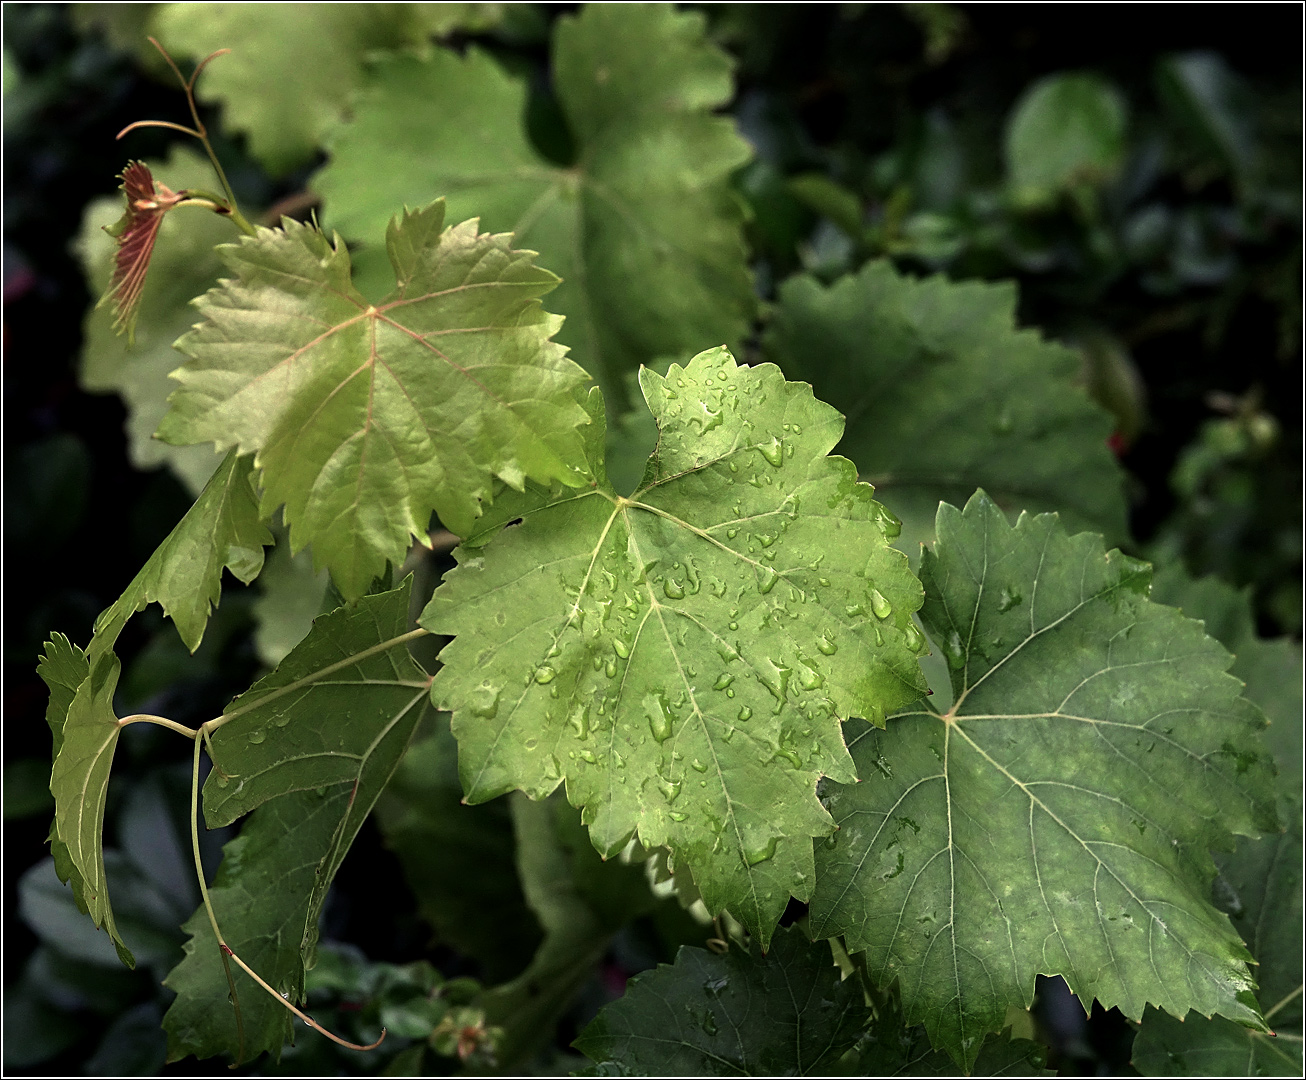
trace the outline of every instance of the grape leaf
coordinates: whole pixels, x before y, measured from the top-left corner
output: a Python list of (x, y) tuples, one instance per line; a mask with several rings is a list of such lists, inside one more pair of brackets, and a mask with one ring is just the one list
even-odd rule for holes
[(939, 500), (961, 501), (982, 485), (1004, 509), (1061, 512), (1070, 527), (1091, 527), (1116, 542), (1127, 536), (1122, 471), (1105, 445), (1113, 421), (1074, 384), (1080, 363), (1072, 351), (1041, 339), (1036, 331), (1015, 329), (1016, 292), (1013, 284), (952, 283), (940, 275), (922, 281), (898, 274), (888, 262), (873, 262), (827, 288), (807, 274), (783, 282), (764, 350), (790, 377), (811, 381), (817, 394), (841, 403), (848, 413), (848, 430), (840, 447), (906, 523), (913, 539), (928, 540)]
[(745, 211), (729, 185), (729, 175), (749, 158), (749, 149), (728, 118), (711, 115), (733, 95), (729, 57), (705, 40), (703, 17), (664, 5), (594, 5), (557, 23), (552, 61), (557, 99), (577, 145), (575, 162), (559, 167), (533, 148), (524, 126), (527, 86), (474, 47), (463, 56), (440, 48), (423, 60), (403, 57), (381, 65), (356, 104), (352, 121), (328, 139), (331, 160), (312, 183), (323, 194), (332, 224), (352, 240), (377, 236), (393, 207), (445, 195), (453, 217), (479, 215), (486, 229), (512, 231), (564, 279), (550, 305), (567, 320), (559, 339), (598, 381), (614, 408), (624, 397), (623, 373), (660, 356), (686, 356), (712, 340), (736, 345), (746, 333), (755, 307), (741, 234)]
[(258, 500), (251, 481), (252, 458), (239, 457), (233, 449), (226, 456), (186, 515), (154, 552), (118, 600), (98, 617), (87, 655), (93, 666), (113, 645), (132, 614), (157, 601), (173, 621), (182, 640), (192, 653), (198, 648), (211, 611), (220, 599), (222, 570), (226, 567), (244, 584), (249, 584), (263, 567), (263, 547), (274, 542), (271, 534), (259, 520)]
[(442, 202), (391, 221), (386, 241), (399, 289), (381, 306), (369, 305), (350, 283), (350, 257), (338, 238), (332, 244), (316, 228), (286, 220), (282, 231), (261, 229), (256, 237), (219, 249), (236, 275), (197, 302), (206, 320), (177, 344), (192, 359), (174, 374), (183, 387), (175, 392), (158, 436), (172, 442), (204, 442), (257, 452), (265, 517), (284, 501), (293, 551), (313, 542), (315, 567), (327, 566), (345, 599), (357, 599), (390, 562), (400, 564), (413, 537), (425, 538), (433, 508), (452, 531), (467, 533), (489, 492), (492, 474), (519, 488), (526, 477), (580, 484), (581, 445), (574, 428), (586, 418), (569, 393), (585, 376), (549, 339), (558, 324), (538, 303), (557, 279), (534, 266), (531, 253), (511, 250), (508, 237), (477, 233), (474, 221), (445, 229)]
[(823, 796), (841, 829), (834, 847), (818, 850), (818, 882), (811, 912), (814, 934), (846, 934), (850, 949), (866, 949), (869, 972), (880, 985), (898, 978), (907, 1022), (924, 1022), (932, 1043), (969, 1068), (985, 1033), (1001, 1027), (1008, 1005), (1029, 1006), (1037, 973), (1063, 975), (1075, 994), (1138, 1018), (1149, 1001), (1178, 1016), (1193, 1008), (1264, 1030), (1239, 938), (1207, 898), (1214, 869), (1207, 850), (1231, 848), (1233, 833), (1250, 836), (1276, 827), (1269, 756), (1258, 737), (1265, 720), (1225, 671), (1232, 658), (1194, 622), (1146, 599), (1150, 568), (1115, 551), (1105, 556), (1099, 536), (1068, 536), (1054, 515), (1022, 516), (1014, 529), (981, 491), (962, 510), (940, 506), (936, 551), (922, 556), (923, 624), (949, 662), (955, 703), (941, 715), (920, 706), (893, 718), (885, 732), (850, 724), (850, 747), (864, 782), (855, 788), (830, 785)]
[(527, 968), (511, 982), (488, 991), (481, 1000), (489, 1023), (502, 1028), (497, 1050), (500, 1065), (507, 1068), (524, 1061), (550, 1046), (556, 1025), (594, 973), (618, 930), (657, 905), (641, 866), (599, 860), (575, 811), (559, 796), (535, 803), (518, 794), (510, 802), (516, 840), (517, 868), (522, 890), (545, 935)]
[(252, 580), (262, 563), (262, 545), (272, 539), (258, 521), (248, 458), (240, 458), (231, 451), (192, 507), (138, 573), (118, 600), (98, 617), (91, 642), (84, 653), (58, 633), (47, 644), (38, 671), (51, 690), (46, 716), (54, 741), (50, 789), (55, 799), (55, 816), (49, 840), (59, 877), (71, 885), (78, 904), (114, 941), (125, 964), (135, 965), (115, 927), (104, 870), (102, 835), (105, 801), (112, 761), (121, 728), (112, 706), (121, 666), (112, 648), (130, 616), (151, 602), (160, 603), (191, 651), (199, 646), (211, 608), (218, 598), (224, 566), (244, 581)]
[[(166, 398), (177, 385), (166, 377), (182, 360), (171, 344), (192, 326), (195, 313), (189, 302), (216, 282), (222, 265), (214, 247), (233, 238), (233, 228), (228, 219), (192, 208), (166, 215), (161, 225), (131, 347), (114, 330), (114, 314), (106, 307), (89, 306), (83, 321), (80, 384), (92, 393), (116, 392), (122, 397), (128, 412), (127, 428), (130, 459), (137, 468), (150, 469), (166, 463), (197, 495), (221, 460), (209, 446), (173, 447), (152, 437), (167, 409)], [(94, 200), (87, 207), (76, 246), (91, 294), (103, 294), (113, 271), (115, 244), (103, 229), (120, 215), (123, 201), (119, 197)], [(155, 175), (174, 189), (212, 186), (212, 169), (205, 159), (184, 146), (175, 146), (166, 161), (149, 161)]]
[(120, 730), (111, 702), (121, 668), (114, 656), (96, 666), (99, 678), (93, 682), (87, 656), (63, 635), (56, 633), (46, 642), (37, 672), (51, 690), (46, 717), (52, 733), (54, 766), (49, 787), (56, 800), (56, 814), (48, 837), (58, 878), (71, 886), (77, 905), (108, 933), (123, 964), (133, 969), (136, 961), (118, 933), (109, 899), (102, 844), (104, 809), (112, 760)]
[[(424, 711), (428, 679), (406, 653), (409, 583), (318, 618), (307, 638), (271, 673), (231, 704), (212, 740), (215, 767), (205, 785), (204, 812), (210, 826), (226, 824), (257, 807), (237, 839), (228, 844), (210, 896), (228, 945), (266, 979), (296, 1002), (303, 1000), (305, 967), (312, 964), (320, 912), (331, 882), (359, 829), (396, 768)], [(221, 958), (203, 907), (187, 922), (186, 956), (166, 980), (179, 996), (164, 1020), (170, 1036), (169, 1059), (230, 1053), (243, 1060), (264, 1051), (277, 1052), (290, 1033), (289, 1014), (242, 974), (236, 975), (246, 1035), (243, 1058)]]
[(421, 631), (407, 632), (410, 579), (400, 588), (361, 600), (317, 618), (308, 636), (270, 673), (228, 704), (208, 743), (215, 767), (204, 784), (204, 814), (210, 829), (230, 824), (267, 800), (288, 793), (354, 781), (369, 768), (369, 757), (393, 727), (410, 730), (430, 687), (431, 677), (417, 665), (407, 650), (407, 642)]
[[(931, 1049), (928, 1037), (921, 1027), (903, 1028), (896, 1012), (886, 1010), (886, 1014), (872, 1023), (868, 1039), (861, 1044), (861, 1055), (857, 1073), (869, 1076), (929, 1076), (950, 1077), (956, 1075), (956, 1065), (946, 1053)], [(978, 1056), (969, 1072), (969, 1076), (1052, 1076), (1056, 1073), (1046, 1069), (1046, 1049), (1031, 1040), (992, 1035), (985, 1039)]]
[(232, 51), (208, 68), (199, 84), (200, 100), (222, 104), (227, 128), (247, 133), (250, 152), (273, 174), (282, 174), (312, 161), (324, 131), (341, 116), (350, 97), (364, 79), (367, 60), (375, 51), (422, 45), (432, 33), (446, 34), (465, 25), (479, 28), (493, 18), (492, 5), (454, 4), (339, 3), (326, 5), (268, 4), (233, 6), (225, 3), (167, 4), (153, 18), (154, 33), (174, 55), (200, 59), (222, 48)]
[(540, 799), (566, 778), (568, 799), (583, 810), (595, 847), (606, 856), (619, 851), (636, 831), (645, 847), (670, 846), (688, 867), (710, 910), (730, 909), (765, 944), (791, 893), (805, 900), (813, 884), (810, 837), (828, 834), (831, 821), (814, 795), (820, 773), (853, 781), (837, 718), (854, 714), (875, 717), (924, 691), (912, 648), (919, 586), (881, 531), (886, 516), (845, 460), (826, 456), (843, 429), (840, 415), (769, 365), (745, 369), (720, 347), (661, 377), (645, 368), (640, 383), (659, 428), (659, 442), (639, 488), (628, 500), (613, 493), (596, 458), (594, 487), (559, 495), (482, 549), (464, 548), (419, 620), (432, 632), (455, 635), (431, 690), (436, 706), (451, 709), (467, 801), (480, 802), (517, 787)]
[(506, 981), (520, 974), (543, 940), (540, 925), (525, 900), (518, 877), (512, 813), (504, 799), (477, 806), (464, 806), (457, 768), (457, 748), (446, 714), (437, 714), (433, 731), (413, 743), (376, 808), (376, 821), (387, 847), (397, 855), (422, 917), (434, 928), (438, 940), (479, 963), (487, 983)]
[(324, 611), (324, 598), (329, 584), (325, 574), (313, 572), (310, 550), (291, 556), (284, 528), (277, 528), (278, 540), (260, 576), (261, 596), (254, 602), (253, 611), (256, 624), (254, 643), (260, 660), (269, 667), (276, 667), (308, 633), (314, 619)]
[(604, 1007), (573, 1045), (597, 1062), (613, 1061), (634, 1075), (731, 1076), (830, 1075), (841, 1057), (853, 1048), (869, 1018), (857, 980), (842, 981), (825, 942), (811, 944), (796, 927), (777, 933), (768, 954), (758, 958), (733, 947), (725, 956), (683, 946), (672, 964), (632, 977), (622, 998)]

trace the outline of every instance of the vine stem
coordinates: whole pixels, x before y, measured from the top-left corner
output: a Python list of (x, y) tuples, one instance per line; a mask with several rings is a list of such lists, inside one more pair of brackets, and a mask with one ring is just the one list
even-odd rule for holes
[(118, 140), (136, 128), (159, 127), (180, 132), (196, 138), (201, 142), (220, 181), (225, 195), (225, 206), (214, 206), (216, 210), (229, 218), (245, 235), (256, 236), (256, 230), (240, 211), (233, 191), (224, 170), (208, 137), (207, 130), (200, 117), (194, 95), (194, 88), (199, 75), (212, 60), (229, 53), (230, 49), (221, 49), (209, 55), (197, 64), (189, 80), (184, 77), (170, 55), (153, 36), (146, 38), (157, 49), (177, 78), (185, 94), (194, 124), (193, 128), (167, 121), (151, 120), (137, 121), (127, 126), (118, 133)]
[(386, 1036), (386, 1030), (383, 1026), (379, 1039), (370, 1044), (358, 1044), (336, 1035), (318, 1023), (292, 1003), (287, 996), (277, 991), (235, 953), (226, 942), (221, 932), (209, 893), (202, 866), (199, 843), (198, 814), (199, 773), (201, 748), (207, 739), (211, 720), (200, 727), (195, 736), (203, 734), (205, 738), (193, 737), (194, 745), (190, 809), (193, 858), (202, 900), (218, 945), (235, 1012), (238, 1036), (238, 1056), (233, 1068), (245, 1058), (245, 1041), (242, 1016), (235, 984), (227, 958), (234, 962), (276, 1001), (310, 1027), (342, 1046), (353, 1050), (366, 1051), (379, 1046)]

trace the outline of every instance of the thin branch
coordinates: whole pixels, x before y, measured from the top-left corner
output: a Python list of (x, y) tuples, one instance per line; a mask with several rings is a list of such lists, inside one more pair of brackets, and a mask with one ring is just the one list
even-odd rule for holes
[(176, 731), (194, 740), (200, 735), (200, 729), (192, 729), (168, 718), (147, 714), (135, 714), (120, 719), (116, 722), (120, 728), (136, 723), (149, 723)]

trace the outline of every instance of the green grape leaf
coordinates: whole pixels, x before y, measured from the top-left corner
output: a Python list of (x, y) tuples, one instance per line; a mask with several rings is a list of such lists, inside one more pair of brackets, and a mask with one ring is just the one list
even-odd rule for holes
[(596, 460), (592, 488), (558, 495), (482, 549), (465, 549), (419, 619), (431, 631), (454, 636), (431, 690), (436, 706), (451, 709), (467, 801), (482, 802), (517, 787), (540, 799), (564, 781), (600, 852), (612, 856), (637, 832), (645, 847), (669, 846), (688, 867), (710, 910), (727, 908), (765, 944), (791, 893), (805, 900), (812, 887), (811, 837), (828, 834), (832, 823), (814, 794), (820, 774), (854, 780), (839, 726), (840, 716), (876, 717), (925, 691), (912, 644), (924, 644), (910, 619), (920, 600), (919, 585), (883, 535), (887, 516), (846, 460), (826, 456), (843, 429), (840, 415), (769, 365), (742, 368), (720, 347), (660, 376), (645, 368), (640, 381), (660, 436), (641, 485), (629, 499), (613, 494)]
[(478, 28), (486, 24), (488, 13), (478, 4), (343, 3), (326, 5), (264, 4), (235, 7), (224, 3), (165, 4), (153, 18), (154, 33), (173, 54), (199, 60), (221, 48), (231, 51), (207, 68), (198, 85), (200, 100), (222, 105), (227, 128), (246, 133), (250, 151), (271, 173), (279, 175), (312, 161), (325, 131), (342, 115), (349, 100), (364, 79), (368, 59), (375, 51), (422, 45), (433, 33), (446, 34), (466, 25)]
[[(232, 949), (269, 983), (298, 1003), (304, 999), (304, 970), (311, 965), (318, 936), (318, 919), (329, 887), (355, 836), (394, 772), (426, 708), (427, 677), (407, 655), (408, 581), (403, 586), (320, 617), (307, 638), (271, 673), (234, 702), (211, 738), (215, 766), (205, 786), (204, 811), (209, 826), (225, 825), (254, 808), (239, 837), (228, 844), (211, 895), (220, 928)], [(203, 907), (187, 922), (186, 956), (167, 979), (179, 996), (165, 1018), (171, 1058), (229, 1053), (244, 1061), (262, 1051), (278, 1052), (291, 1031), (289, 1014), (240, 972), (235, 973), (245, 1033), (243, 1055), (220, 954)]]
[(564, 279), (550, 305), (567, 320), (558, 338), (596, 379), (614, 409), (624, 396), (623, 373), (661, 356), (687, 356), (709, 342), (740, 343), (755, 309), (742, 236), (744, 210), (728, 184), (731, 173), (749, 159), (749, 149), (728, 118), (711, 115), (733, 95), (729, 58), (705, 39), (703, 16), (664, 5), (592, 5), (557, 22), (552, 63), (556, 96), (576, 145), (575, 161), (566, 167), (553, 164), (533, 147), (524, 125), (527, 85), (474, 47), (462, 55), (438, 48), (426, 59), (400, 58), (381, 65), (353, 109), (353, 120), (329, 138), (330, 161), (312, 183), (323, 194), (331, 223), (353, 241), (376, 236), (394, 207), (447, 196), (452, 217), (479, 215), (485, 229), (511, 231)]
[(479, 962), (488, 983), (504, 982), (520, 974), (542, 942), (541, 927), (526, 901), (518, 877), (512, 813), (505, 799), (475, 806), (463, 805), (457, 766), (457, 748), (446, 714), (437, 714), (434, 731), (414, 742), (376, 808), (376, 822), (388, 848), (398, 857), (423, 919), (434, 929), (438, 941)]
[[(861, 1055), (857, 1073), (869, 1076), (928, 1076), (951, 1077), (956, 1075), (956, 1063), (945, 1053), (931, 1049), (928, 1036), (922, 1027), (903, 1028), (896, 1013), (891, 1012), (872, 1023), (868, 1039), (861, 1044)], [(992, 1035), (986, 1038), (968, 1076), (1054, 1076), (1056, 1072), (1046, 1069), (1046, 1049), (1031, 1040)]]
[(263, 547), (273, 543), (273, 536), (260, 521), (257, 496), (251, 480), (252, 458), (239, 457), (233, 449), (226, 456), (186, 515), (154, 552), (118, 600), (97, 618), (94, 635), (86, 653), (92, 664), (112, 647), (130, 617), (152, 602), (158, 602), (173, 621), (180, 637), (192, 653), (199, 647), (211, 610), (220, 601), (222, 569), (227, 568), (246, 585), (258, 575), (263, 565)]
[(136, 962), (118, 932), (109, 899), (102, 843), (105, 802), (112, 761), (120, 730), (111, 702), (121, 668), (113, 655), (95, 667), (95, 680), (85, 654), (63, 635), (55, 633), (46, 644), (37, 672), (51, 690), (46, 717), (52, 732), (54, 765), (49, 788), (56, 801), (56, 814), (48, 837), (58, 878), (71, 886), (78, 907), (108, 933), (123, 964), (134, 968)]
[(961, 501), (982, 485), (1005, 510), (1060, 511), (1070, 527), (1091, 527), (1117, 542), (1127, 536), (1122, 472), (1106, 445), (1112, 419), (1075, 385), (1080, 362), (1072, 351), (1015, 326), (1016, 293), (1013, 284), (952, 283), (940, 275), (922, 281), (899, 274), (888, 262), (874, 262), (827, 288), (806, 274), (782, 283), (764, 351), (792, 377), (811, 381), (816, 394), (841, 403), (848, 413), (848, 429), (841, 447), (906, 524), (911, 540), (928, 540), (939, 500)]
[(969, 1068), (985, 1033), (1001, 1028), (1008, 1006), (1028, 1007), (1037, 973), (1063, 975), (1073, 992), (1138, 1019), (1149, 1002), (1181, 1017), (1191, 1008), (1264, 1030), (1242, 942), (1208, 897), (1214, 867), (1207, 851), (1232, 847), (1232, 834), (1251, 836), (1276, 828), (1271, 759), (1259, 736), (1265, 720), (1226, 670), (1232, 658), (1193, 621), (1147, 599), (1149, 567), (1103, 547), (1095, 535), (1068, 536), (1055, 515), (1023, 516), (1014, 528), (981, 491), (962, 510), (940, 506), (936, 550), (922, 557), (923, 625), (949, 662), (954, 703), (941, 713), (919, 706), (890, 720), (886, 731), (850, 724), (850, 747), (864, 782), (855, 787), (829, 786), (822, 795), (841, 829), (833, 846), (817, 852), (818, 882), (810, 913), (815, 934), (846, 934), (849, 949), (866, 950), (868, 970), (881, 986), (898, 979), (906, 1021), (925, 1025), (932, 1043)]
[(481, 999), (489, 1024), (503, 1028), (496, 1051), (501, 1066), (510, 1067), (533, 1057), (551, 1045), (556, 1024), (572, 1005), (578, 992), (589, 982), (617, 932), (636, 917), (652, 910), (657, 904), (641, 866), (601, 860), (589, 842), (578, 814), (559, 795), (536, 803), (517, 793), (509, 802), (516, 840), (517, 871), (523, 893), (545, 934), (528, 967), (510, 982), (490, 990)]
[(262, 566), (262, 546), (272, 538), (259, 523), (255, 497), (250, 482), (250, 459), (238, 457), (230, 452), (193, 506), (161, 544), (117, 601), (97, 618), (92, 639), (84, 653), (59, 634), (48, 642), (38, 671), (51, 689), (46, 718), (53, 735), (53, 765), (50, 788), (55, 800), (55, 817), (49, 839), (58, 874), (72, 886), (78, 905), (109, 933), (128, 967), (134, 964), (115, 928), (104, 869), (102, 831), (108, 781), (121, 726), (112, 706), (121, 666), (112, 649), (127, 620), (151, 602), (158, 602), (172, 619), (182, 639), (192, 651), (199, 646), (212, 605), (217, 603), (224, 566), (248, 584)]
[(841, 1057), (855, 1046), (869, 1017), (857, 979), (842, 980), (826, 943), (810, 943), (796, 927), (777, 933), (766, 956), (756, 957), (734, 947), (725, 955), (683, 946), (672, 964), (632, 977), (622, 998), (604, 1007), (573, 1045), (597, 1062), (612, 1061), (632, 1075), (693, 1076), (799, 1076), (832, 1074)]
[(570, 394), (585, 376), (550, 339), (559, 321), (542, 310), (538, 299), (557, 279), (533, 265), (532, 253), (510, 249), (508, 236), (479, 234), (474, 221), (444, 229), (444, 205), (440, 202), (391, 222), (387, 242), (398, 290), (380, 306), (369, 305), (351, 284), (350, 257), (343, 244), (295, 221), (219, 249), (235, 275), (197, 302), (205, 321), (177, 344), (192, 359), (173, 375), (181, 382), (158, 434), (169, 442), (205, 442), (257, 452), (265, 517), (284, 501), (293, 551), (312, 541), (315, 567), (327, 566), (347, 601), (361, 596), (389, 562), (400, 565), (413, 537), (425, 538), (432, 509), (460, 536), (470, 530), (495, 476), (520, 489), (525, 478), (581, 484), (582, 445), (575, 429), (586, 417)]
[[(190, 301), (216, 283), (222, 266), (214, 246), (233, 239), (233, 225), (221, 216), (188, 207), (163, 216), (136, 324), (133, 346), (115, 332), (111, 308), (90, 306), (84, 318), (80, 373), (81, 387), (93, 393), (117, 392), (126, 404), (129, 454), (133, 465), (144, 470), (167, 463), (195, 495), (199, 493), (221, 460), (209, 446), (173, 447), (152, 437), (167, 410), (167, 397), (177, 386), (167, 376), (182, 360), (172, 345), (196, 320)], [(116, 249), (113, 238), (104, 232), (122, 213), (122, 197), (97, 199), (87, 205), (76, 247), (92, 295), (103, 294), (112, 274)], [(147, 162), (157, 178), (175, 190), (213, 186), (212, 168), (202, 156), (183, 146), (176, 146), (167, 160)]]
[(215, 766), (204, 785), (204, 815), (210, 829), (230, 824), (267, 800), (287, 793), (352, 782), (369, 769), (369, 757), (392, 727), (410, 730), (430, 687), (431, 678), (411, 657), (406, 644), (422, 631), (407, 631), (409, 580), (400, 588), (365, 598), (317, 618), (308, 636), (270, 673), (230, 703), (213, 729), (208, 745)]

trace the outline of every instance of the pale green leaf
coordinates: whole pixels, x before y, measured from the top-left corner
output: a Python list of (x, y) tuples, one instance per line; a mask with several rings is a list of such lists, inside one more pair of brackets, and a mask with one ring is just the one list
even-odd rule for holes
[(446, 34), (464, 25), (483, 26), (493, 13), (480, 10), (494, 5), (369, 3), (273, 4), (180, 3), (164, 5), (153, 17), (154, 32), (173, 55), (198, 61), (221, 48), (231, 51), (208, 66), (197, 87), (200, 100), (223, 105), (225, 126), (247, 134), (250, 151), (275, 175), (311, 162), (323, 134), (343, 113), (352, 93), (363, 83), (368, 60), (376, 51), (423, 45), (433, 33)]
[(538, 303), (557, 279), (534, 266), (531, 253), (512, 250), (507, 236), (477, 233), (474, 221), (445, 229), (442, 202), (391, 221), (387, 243), (398, 286), (388, 301), (372, 307), (352, 286), (348, 251), (311, 226), (291, 222), (220, 249), (235, 276), (197, 302), (205, 321), (177, 344), (192, 359), (173, 375), (181, 382), (158, 434), (172, 442), (204, 442), (256, 452), (266, 517), (283, 501), (294, 551), (312, 542), (315, 567), (327, 566), (345, 599), (360, 597), (389, 562), (400, 565), (414, 536), (425, 538), (432, 509), (460, 536), (469, 532), (496, 476), (519, 489), (525, 478), (581, 484), (582, 449), (576, 428), (586, 417), (570, 394), (585, 376), (549, 338), (558, 324)]
[(921, 706), (892, 718), (885, 732), (853, 724), (849, 744), (864, 782), (854, 787), (830, 785), (822, 794), (841, 829), (833, 846), (819, 847), (812, 923), (815, 934), (845, 934), (850, 950), (866, 950), (868, 970), (881, 986), (898, 979), (906, 1021), (925, 1024), (932, 1043), (968, 1067), (986, 1033), (1001, 1028), (1009, 1006), (1028, 1007), (1037, 974), (1062, 974), (1074, 993), (1138, 1020), (1149, 1002), (1182, 1017), (1190, 1008), (1264, 1028), (1242, 942), (1208, 897), (1214, 870), (1208, 851), (1277, 827), (1263, 717), (1225, 670), (1232, 658), (1193, 621), (1147, 599), (1149, 567), (1102, 547), (1100, 536), (1068, 536), (1054, 515), (1022, 516), (1014, 530), (981, 491), (962, 510), (940, 507), (936, 550), (922, 557), (923, 625), (950, 665), (954, 703), (942, 715)]
[[(96, 393), (117, 392), (126, 404), (129, 455), (134, 466), (146, 470), (167, 463), (196, 495), (222, 460), (208, 446), (174, 447), (152, 438), (167, 409), (167, 397), (177, 386), (167, 375), (185, 359), (173, 349), (173, 342), (192, 327), (197, 315), (190, 301), (215, 284), (223, 265), (213, 247), (236, 237), (230, 220), (200, 209), (184, 207), (163, 217), (137, 317), (134, 345), (115, 331), (113, 306), (89, 306), (84, 319), (79, 381), (84, 389)], [(102, 295), (112, 275), (116, 244), (102, 227), (111, 225), (123, 214), (122, 194), (92, 201), (85, 211), (76, 249), (92, 295)], [(212, 188), (216, 182), (210, 165), (199, 153), (181, 145), (174, 147), (167, 161), (147, 161), (155, 177), (175, 191), (192, 187)]]
[(1118, 542), (1127, 535), (1123, 474), (1105, 444), (1113, 422), (1075, 383), (1080, 361), (1072, 351), (1015, 326), (1016, 291), (1013, 284), (953, 283), (941, 276), (920, 280), (901, 275), (888, 262), (875, 262), (827, 287), (808, 275), (784, 282), (764, 348), (790, 377), (811, 381), (817, 395), (841, 403), (849, 418), (841, 447), (905, 525), (904, 548), (930, 538), (935, 512), (941, 499), (959, 503), (981, 485), (1007, 511), (1059, 511), (1073, 528), (1092, 527)]
[(489, 990), (482, 999), (488, 1022), (504, 1029), (497, 1049), (501, 1066), (512, 1067), (549, 1046), (557, 1023), (593, 975), (615, 933), (634, 918), (651, 910), (657, 902), (648, 886), (642, 866), (601, 859), (590, 844), (577, 814), (559, 795), (536, 803), (516, 793), (510, 801), (515, 834), (518, 876), (526, 899), (545, 935), (526, 969), (510, 983)]
[(811, 837), (828, 834), (832, 822), (814, 795), (820, 774), (853, 779), (838, 720), (849, 715), (876, 717), (924, 691), (912, 644), (911, 612), (920, 604), (919, 585), (883, 535), (884, 512), (844, 459), (826, 457), (842, 431), (842, 417), (771, 366), (738, 367), (725, 349), (713, 349), (662, 377), (646, 369), (640, 382), (661, 434), (641, 485), (628, 500), (612, 493), (595, 461), (593, 488), (561, 493), (482, 549), (464, 549), (419, 621), (434, 632), (453, 635), (431, 693), (438, 706), (451, 709), (466, 797), (475, 803), (519, 787), (538, 799), (566, 781), (568, 799), (583, 810), (595, 847), (610, 856), (636, 832), (645, 847), (669, 846), (690, 870), (710, 910), (728, 908), (765, 943), (791, 894), (805, 900), (812, 887)]
[(810, 943), (796, 927), (777, 933), (766, 956), (752, 956), (736, 947), (723, 956), (689, 946), (680, 949), (674, 965), (664, 965), (630, 979), (623, 997), (604, 1007), (573, 1045), (597, 1062), (614, 1062), (632, 1075), (671, 1076), (788, 1076), (829, 1075), (858, 1040), (869, 1017), (858, 981), (842, 981), (825, 942)]
[(223, 568), (247, 585), (257, 576), (263, 565), (263, 547), (274, 542), (271, 534), (260, 521), (257, 496), (251, 481), (252, 460), (229, 451), (189, 511), (153, 554), (116, 602), (96, 619), (95, 632), (86, 654), (93, 664), (112, 648), (120, 632), (135, 612), (156, 601), (172, 619), (183, 642), (192, 652), (199, 647), (211, 610), (219, 601)]
[(550, 305), (567, 319), (558, 338), (599, 382), (614, 408), (624, 397), (623, 373), (660, 356), (687, 356), (712, 343), (739, 344), (754, 310), (741, 230), (745, 214), (727, 179), (750, 155), (729, 118), (712, 115), (733, 93), (729, 58), (705, 40), (703, 16), (664, 5), (595, 5), (557, 22), (552, 60), (555, 94), (577, 145), (576, 162), (565, 168), (547, 160), (531, 145), (524, 126), (527, 83), (504, 72), (489, 56), (472, 47), (463, 56), (439, 48), (424, 60), (401, 58), (381, 65), (358, 101), (352, 121), (329, 138), (330, 162), (314, 180), (332, 224), (352, 240), (371, 241), (397, 206), (448, 197), (452, 218), (479, 216), (485, 229), (510, 231), (564, 279)]
[[(302, 1002), (305, 967), (313, 962), (320, 911), (333, 878), (361, 826), (395, 770), (425, 709), (427, 678), (407, 654), (408, 583), (390, 592), (363, 598), (353, 607), (326, 614), (280, 666), (232, 704), (212, 739), (215, 766), (205, 787), (204, 812), (209, 825), (225, 824), (257, 806), (238, 838), (227, 845), (211, 894), (219, 925), (230, 947), (274, 987)], [(166, 981), (179, 995), (164, 1021), (170, 1036), (169, 1058), (227, 1053), (244, 1060), (266, 1051), (277, 1053), (290, 1032), (289, 1014), (240, 972), (235, 973), (245, 1032), (243, 1056), (220, 955), (203, 908), (187, 922), (187, 955)]]

